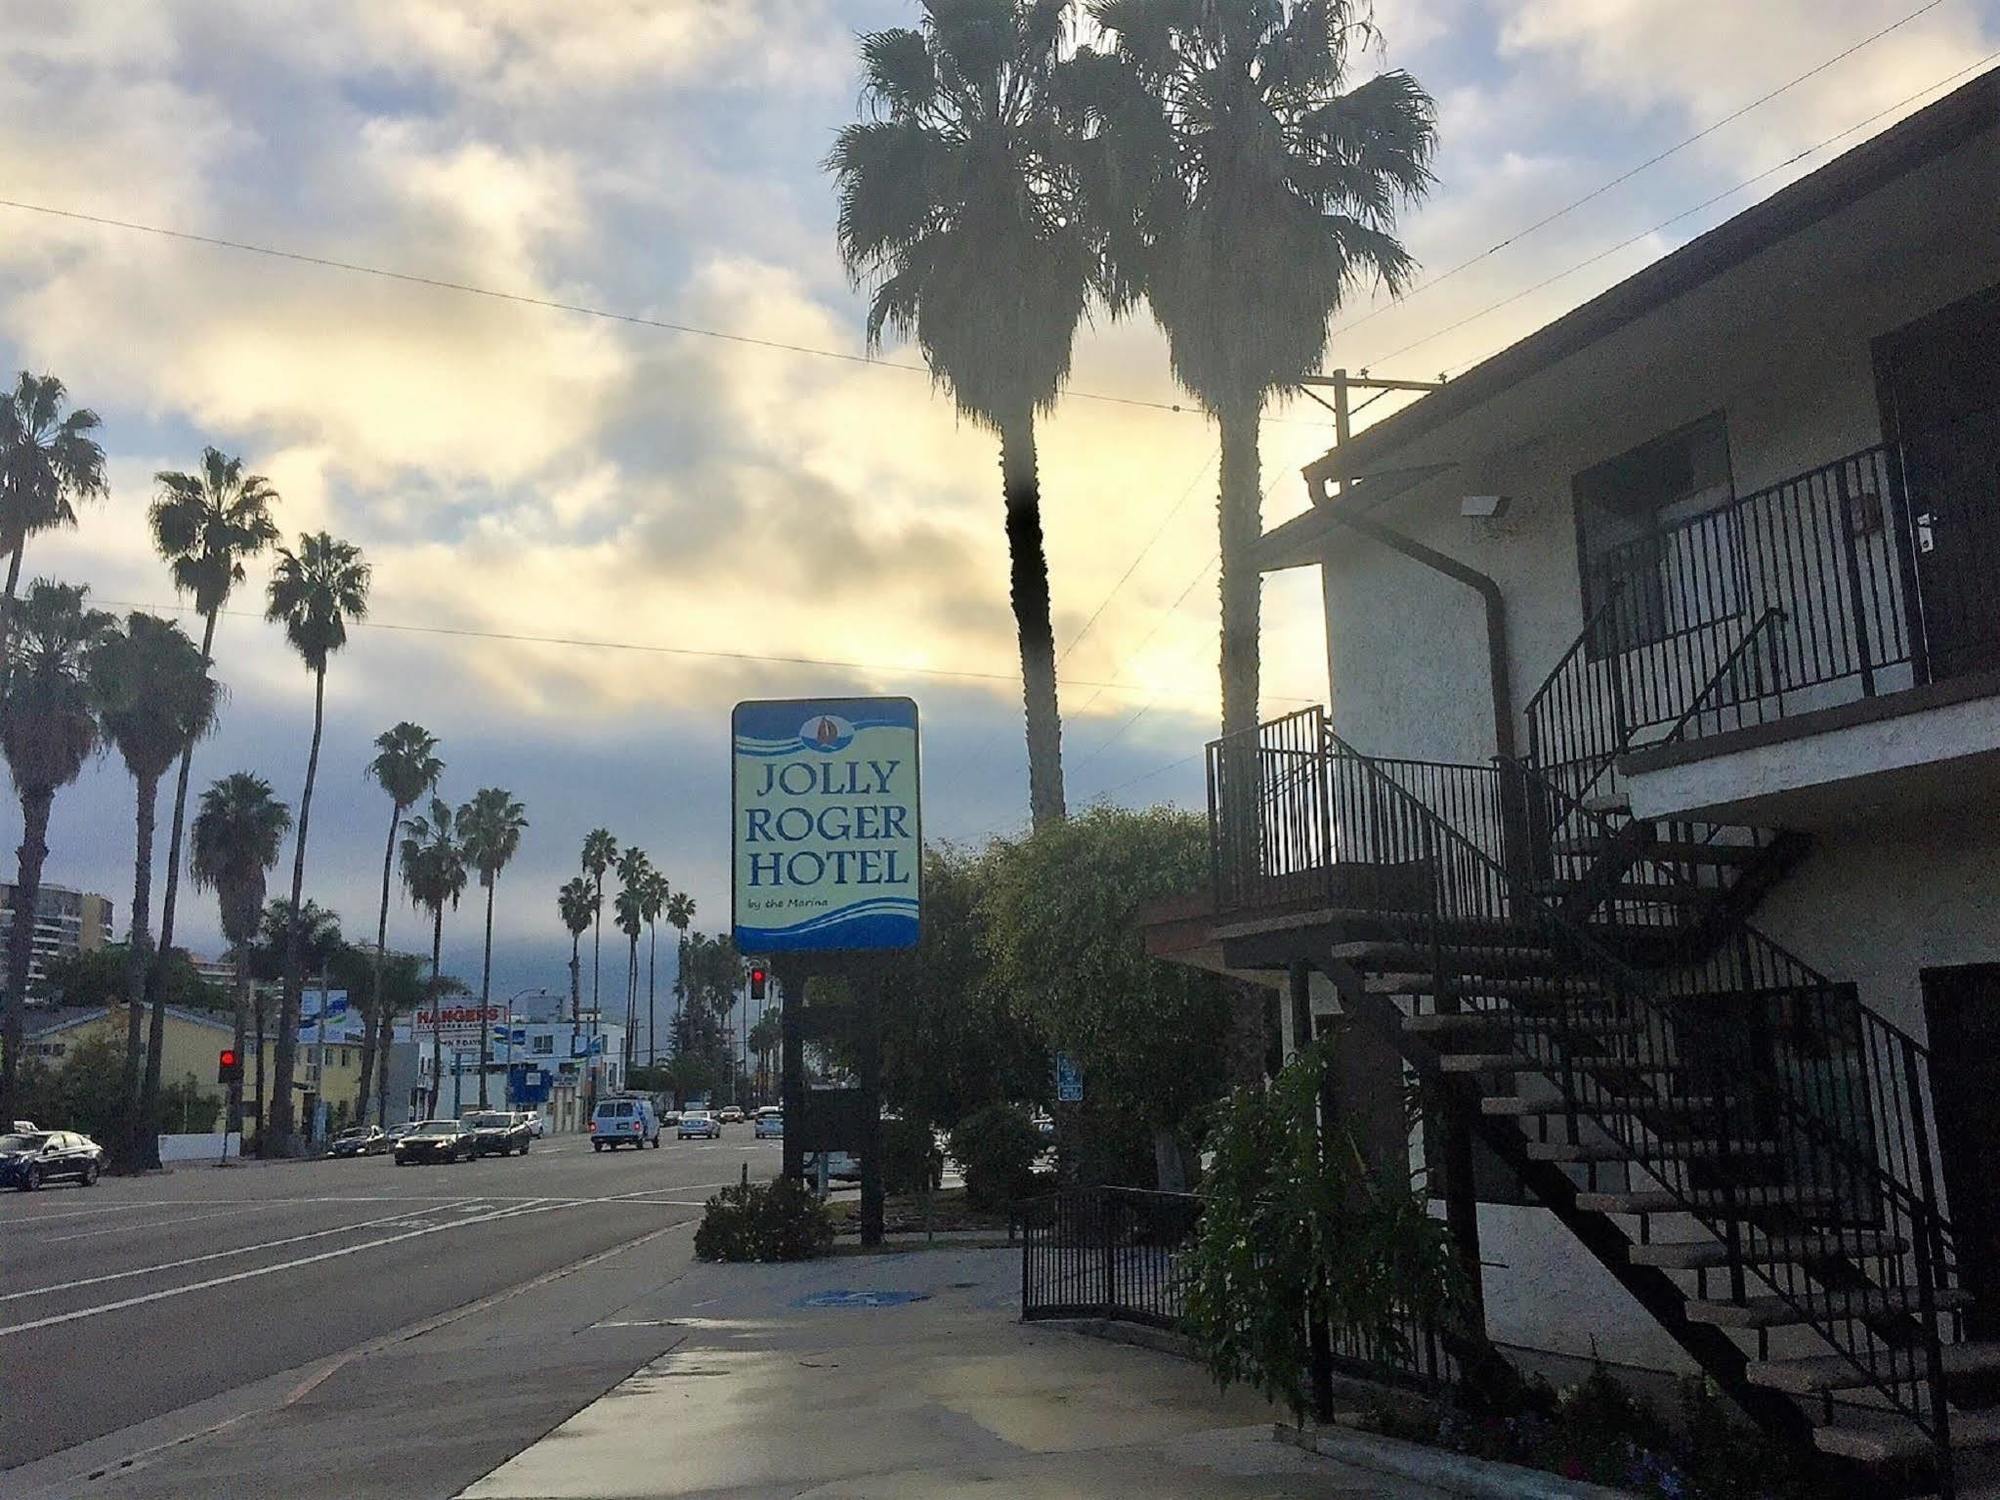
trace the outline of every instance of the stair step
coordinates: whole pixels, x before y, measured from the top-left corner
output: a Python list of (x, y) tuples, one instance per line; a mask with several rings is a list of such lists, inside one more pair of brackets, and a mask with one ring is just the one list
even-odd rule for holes
[[(1774, 1295), (1747, 1298), (1742, 1302), (1693, 1300), (1686, 1305), (1686, 1315), (1693, 1321), (1725, 1327), (1756, 1329), (1806, 1324), (1810, 1319), (1785, 1299)], [(1820, 1293), (1811, 1299), (1815, 1311), (1841, 1317), (1873, 1318), (1917, 1314), (1919, 1301), (1914, 1289), (1869, 1287), (1848, 1292)], [(1968, 1306), (1971, 1296), (1961, 1288), (1945, 1288), (1937, 1294), (1938, 1308), (1947, 1311)]]
[[(1592, 891), (1604, 900), (1690, 906), (1708, 904), (1717, 893), (1710, 889), (1692, 886), (1672, 886), (1640, 882), (1622, 881), (1605, 891)], [(1583, 893), (1590, 888), (1587, 882), (1577, 879), (1551, 879), (1535, 882), (1533, 889), (1538, 895), (1554, 898), (1565, 898)]]
[[(1736, 865), (1751, 862), (1763, 851), (1756, 845), (1735, 843), (1707, 843), (1679, 840), (1657, 840), (1641, 848), (1638, 857), (1643, 861), (1672, 864), (1687, 863)], [(1601, 858), (1610, 847), (1610, 841), (1600, 837), (1580, 837), (1556, 840), (1551, 849), (1556, 855), (1585, 858)]]
[[(1711, 1097), (1655, 1098), (1636, 1096), (1602, 1100), (1591, 1109), (1578, 1111), (1581, 1117), (1603, 1115), (1687, 1114), (1713, 1111), (1719, 1101)], [(1559, 1117), (1567, 1114), (1566, 1106), (1558, 1099), (1529, 1100), (1516, 1097), (1489, 1097), (1481, 1101), (1482, 1114), (1504, 1117)]]
[[(1900, 1254), (1908, 1249), (1907, 1241), (1876, 1231), (1840, 1234), (1812, 1234), (1776, 1236), (1757, 1245), (1756, 1263), (1822, 1260)], [(1719, 1239), (1681, 1242), (1659, 1242), (1629, 1246), (1627, 1253), (1630, 1263), (1669, 1269), (1694, 1270), (1728, 1265), (1728, 1246)]]
[[(1523, 1021), (1522, 1016), (1510, 1011), (1474, 1010), (1451, 1013), (1428, 1012), (1403, 1016), (1403, 1029), (1411, 1033), (1426, 1034), (1465, 1032), (1486, 1032), (1511, 1027)], [(1571, 1018), (1566, 1025), (1559, 1025), (1551, 1018), (1529, 1015), (1527, 1019), (1540, 1031), (1552, 1036), (1566, 1032), (1578, 1036), (1605, 1036), (1638, 1034), (1643, 1028), (1642, 1022), (1621, 1017), (1591, 1017)]]
[(1582, 798), (1580, 804), (1586, 812), (1602, 816), (1613, 814), (1629, 814), (1631, 809), (1630, 793), (1626, 791), (1590, 794)]
[(1779, 1154), (1779, 1142), (1769, 1141), (1724, 1143), (1712, 1140), (1689, 1140), (1658, 1142), (1642, 1148), (1633, 1148), (1615, 1140), (1607, 1139), (1593, 1142), (1527, 1141), (1526, 1152), (1528, 1159), (1547, 1162), (1677, 1160), (1708, 1159), (1725, 1155), (1769, 1157)]
[[(1872, 1386), (1876, 1382), (1849, 1359), (1837, 1354), (1782, 1360), (1755, 1361), (1746, 1366), (1746, 1377), (1754, 1383), (1796, 1395), (1812, 1395), (1832, 1391), (1858, 1389)], [(1942, 1364), (1947, 1377), (2000, 1372), (2000, 1343), (1946, 1344), (1942, 1350)]]
[(1439, 1060), (1440, 1069), (1447, 1073), (1462, 1073), (1539, 1071), (1547, 1065), (1521, 1053), (1464, 1053), (1442, 1055)]
[[(1865, 1464), (1924, 1458), (1931, 1452), (1931, 1442), (1913, 1421), (1891, 1417), (1879, 1417), (1844, 1409), (1835, 1421), (1814, 1429), (1814, 1444), (1824, 1452)], [(2000, 1407), (1968, 1411), (1952, 1410), (1949, 1419), (1951, 1443), (1954, 1453), (2000, 1445)], [(1961, 1500), (1971, 1500), (1966, 1491), (1960, 1490)]]
[[(1523, 978), (1473, 976), (1461, 978), (1445, 987), (1446, 993), (1462, 999), (1530, 1000), (1568, 998), (1574, 1003), (1610, 1003), (1591, 999), (1601, 995), (1603, 986), (1589, 979), (1550, 976)], [(1434, 996), (1440, 989), (1435, 975), (1431, 971), (1380, 972), (1363, 977), (1367, 993), (1400, 996)]]
[(1586, 1211), (1627, 1215), (1695, 1211), (1717, 1212), (1733, 1206), (1743, 1209), (1799, 1208), (1824, 1206), (1833, 1200), (1827, 1191), (1781, 1185), (1738, 1187), (1731, 1196), (1715, 1190), (1699, 1191), (1683, 1197), (1664, 1189), (1641, 1190), (1620, 1193), (1579, 1191), (1576, 1200), (1578, 1207)]

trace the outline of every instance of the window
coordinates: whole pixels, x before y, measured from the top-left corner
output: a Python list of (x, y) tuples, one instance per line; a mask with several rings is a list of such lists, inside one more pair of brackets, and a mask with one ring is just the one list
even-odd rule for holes
[(535, 1034), (531, 1039), (531, 1054), (536, 1055), (552, 1055), (554, 1051), (554, 1034)]
[(1696, 521), (1726, 507), (1733, 496), (1726, 422), (1719, 412), (1579, 473), (1573, 482), (1585, 618), (1605, 617), (1590, 646), (1595, 656), (1633, 649), (1729, 617), (1740, 609), (1740, 552), (1729, 516)]
[(338, 1066), (344, 1069), (351, 1065), (350, 1056), (350, 1049), (346, 1047), (340, 1047), (338, 1055)]

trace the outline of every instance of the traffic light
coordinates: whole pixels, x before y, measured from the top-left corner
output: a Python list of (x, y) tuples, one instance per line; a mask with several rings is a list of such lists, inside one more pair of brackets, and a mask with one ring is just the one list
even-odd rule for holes
[(768, 972), (762, 965), (751, 966), (749, 980), (751, 1000), (762, 1001), (767, 998)]
[(224, 1048), (219, 1050), (217, 1079), (220, 1084), (232, 1084), (240, 1081), (242, 1076), (242, 1067), (240, 1055), (234, 1048)]

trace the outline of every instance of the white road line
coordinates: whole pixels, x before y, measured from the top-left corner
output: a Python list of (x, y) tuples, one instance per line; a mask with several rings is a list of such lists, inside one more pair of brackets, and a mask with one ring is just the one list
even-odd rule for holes
[(129, 1222), (66, 1234), (48, 1237), (45, 1243), (54, 1244), (117, 1233), (130, 1233), (141, 1232), (171, 1225), (188, 1223), (229, 1216), (263, 1206), (252, 1203), (217, 1210), (213, 1212), (137, 1223)]
[(257, 1252), (327, 1236), (408, 1221), (413, 1216), (405, 1213), (302, 1233), (260, 1243), (212, 1252), (148, 1266), (73, 1280), (47, 1286), (0, 1294), (0, 1303), (77, 1289), (112, 1281), (162, 1272), (229, 1257)]
[(112, 1312), (332, 1260), (417, 1238), (501, 1219), (557, 1211), (569, 1205), (550, 1203), (538, 1206), (516, 1206), (477, 1218), (457, 1220), (388, 1236), (382, 1238), (206, 1280), (0, 1328), (0, 1338), (64, 1324)]

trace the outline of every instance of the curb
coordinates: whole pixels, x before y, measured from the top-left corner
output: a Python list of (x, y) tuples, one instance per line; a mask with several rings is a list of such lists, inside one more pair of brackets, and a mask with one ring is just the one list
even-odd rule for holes
[(1544, 1471), (1453, 1453), (1394, 1438), (1336, 1427), (1297, 1428), (1274, 1423), (1273, 1434), (1278, 1441), (1361, 1469), (1425, 1484), (1449, 1494), (1483, 1500), (1631, 1500), (1631, 1492), (1563, 1478)]

